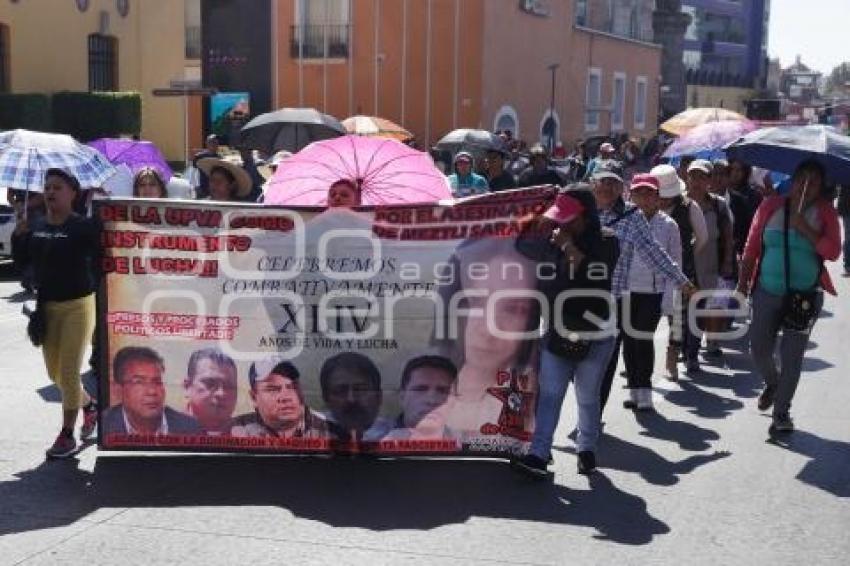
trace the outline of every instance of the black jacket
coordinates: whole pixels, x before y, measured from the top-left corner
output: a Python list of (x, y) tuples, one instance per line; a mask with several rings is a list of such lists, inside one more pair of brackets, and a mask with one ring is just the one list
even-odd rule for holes
[(52, 225), (47, 223), (46, 217), (41, 217), (33, 221), (28, 232), (12, 236), (13, 261), (21, 269), (32, 266), (35, 284), (40, 301), (66, 301), (81, 298), (96, 291), (101, 275), (102, 252), (101, 239), (102, 225), (98, 219), (73, 214), (61, 225)]
[(519, 177), (517, 187), (531, 187), (545, 185), (565, 186), (564, 180), (559, 176), (557, 172), (548, 167), (544, 172), (539, 174), (534, 171), (533, 167), (528, 167)]
[(517, 188), (517, 182), (514, 176), (508, 171), (504, 170), (501, 174), (488, 180), (489, 187), (492, 193), (493, 192)]
[[(542, 313), (551, 333), (551, 323), (555, 318), (555, 306), (557, 297), (564, 292), (581, 290), (586, 291), (598, 291), (610, 295), (612, 277), (619, 253), (619, 249), (616, 238), (608, 229), (603, 228), (604, 234), (586, 238), (577, 245), (585, 255), (580, 265), (573, 267), (567, 262), (563, 252), (550, 242), (549, 234), (527, 234), (520, 237), (517, 242), (517, 248), (520, 253), (539, 263), (553, 266), (546, 269), (540, 266), (541, 279), (538, 283), (538, 290), (546, 296), (549, 312)], [(563, 303), (561, 319), (565, 328), (576, 331), (596, 332), (603, 329), (587, 319), (585, 315), (592, 315), (604, 321), (609, 320), (612, 314), (609, 301), (600, 297), (574, 296), (566, 299)], [(554, 277), (549, 276), (554, 272)]]

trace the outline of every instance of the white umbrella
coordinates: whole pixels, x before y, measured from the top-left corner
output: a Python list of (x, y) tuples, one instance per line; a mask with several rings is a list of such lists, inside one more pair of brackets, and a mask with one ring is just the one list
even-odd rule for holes
[(113, 165), (101, 154), (94, 149), (78, 142), (71, 136), (21, 130), (14, 130), (0, 133), (0, 185), (28, 191), (42, 191), (46, 172), (53, 168), (61, 169), (77, 178), (83, 188), (101, 187), (115, 172)]

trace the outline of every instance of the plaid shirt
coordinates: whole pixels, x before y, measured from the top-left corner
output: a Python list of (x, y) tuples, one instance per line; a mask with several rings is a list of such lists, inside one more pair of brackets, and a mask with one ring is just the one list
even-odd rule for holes
[(650, 226), (644, 215), (638, 212), (630, 213), (634, 205), (627, 205), (626, 210), (627, 215), (617, 221), (618, 213), (613, 210), (603, 210), (599, 212), (600, 220), (603, 226), (609, 226), (614, 232), (620, 244), (620, 255), (612, 277), (612, 292), (615, 297), (621, 297), (628, 286), (628, 277), (634, 255), (636, 249), (646, 264), (664, 278), (681, 286), (688, 282), (688, 278), (661, 247), (653, 237)]

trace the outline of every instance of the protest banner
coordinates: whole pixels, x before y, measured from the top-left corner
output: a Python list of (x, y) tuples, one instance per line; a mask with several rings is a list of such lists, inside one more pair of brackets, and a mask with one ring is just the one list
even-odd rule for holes
[(99, 444), (102, 449), (300, 453), (358, 452), (391, 455), (417, 454), (506, 456), (524, 453), (533, 432), (541, 304), (535, 265), (515, 249), (523, 220), (543, 211), (553, 198), (552, 188), (533, 188), (483, 196), (450, 205), (393, 206), (356, 209), (285, 208), (203, 202), (128, 199), (99, 202), (97, 211), (104, 223), (104, 282), (98, 299), (102, 363)]

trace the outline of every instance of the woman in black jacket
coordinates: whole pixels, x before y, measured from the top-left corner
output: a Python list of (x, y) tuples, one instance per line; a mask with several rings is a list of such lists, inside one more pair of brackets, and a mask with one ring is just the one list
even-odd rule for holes
[(600, 431), (600, 392), (603, 376), (614, 347), (615, 327), (612, 318), (611, 278), (619, 250), (616, 237), (601, 227), (593, 195), (587, 185), (577, 184), (561, 192), (553, 205), (517, 245), (521, 253), (539, 262), (540, 290), (548, 300), (545, 315), (547, 329), (542, 346), (534, 433), (529, 453), (514, 463), (518, 468), (535, 476), (546, 476), (554, 433), (557, 427), (563, 401), (570, 381), (574, 382), (578, 407), (577, 448), (579, 473), (588, 474), (596, 468), (595, 450)]
[(21, 267), (32, 266), (40, 311), (46, 322), (42, 339), (43, 356), (48, 375), (60, 390), (63, 410), (62, 428), (54, 443), (47, 451), (48, 458), (67, 458), (75, 453), (77, 446), (73, 432), (79, 411), (83, 409), (83, 422), (80, 432), (81, 441), (91, 435), (96, 425), (96, 405), (84, 390), (80, 380), (80, 372), (85, 351), (90, 343), (95, 323), (95, 292), (99, 277), (101, 256), (100, 225), (96, 220), (83, 217), (73, 212), (74, 201), (82, 194), (80, 184), (75, 177), (60, 169), (51, 169), (46, 173), (44, 192), (46, 215), (31, 223), (20, 217), (12, 241), (14, 262)]

